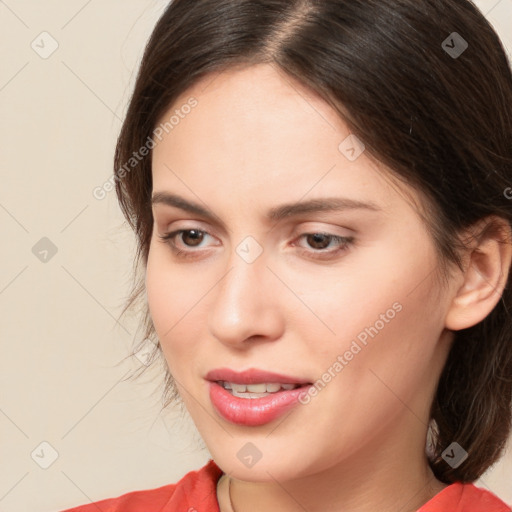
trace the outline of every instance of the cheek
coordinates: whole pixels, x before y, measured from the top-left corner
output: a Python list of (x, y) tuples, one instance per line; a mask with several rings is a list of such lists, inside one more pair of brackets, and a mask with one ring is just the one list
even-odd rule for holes
[[(396, 244), (383, 245), (377, 259), (374, 253), (366, 259), (361, 251), (347, 262), (346, 269), (341, 266), (337, 279), (333, 279), (332, 271), (316, 275), (313, 288), (308, 277), (295, 274), (295, 283), (303, 301), (316, 316), (307, 311), (302, 311), (302, 321), (297, 314), (294, 336), (310, 344), (309, 353), (314, 353), (318, 371), (345, 375), (343, 385), (355, 390), (362, 385), (374, 384), (379, 380), (369, 370), (407, 393), (407, 381), (413, 382), (425, 373), (437, 347), (439, 338), (443, 328), (443, 304), (435, 301), (435, 285), (432, 273), (436, 260), (432, 246), (426, 245), (425, 240), (419, 240), (398, 249)], [(293, 276), (289, 274), (287, 282), (292, 282)], [(418, 247), (425, 248), (418, 252)]]
[(369, 436), (371, 428), (390, 417), (401, 412), (407, 403), (419, 416), (428, 405), (438, 366), (439, 340), (443, 323), (432, 302), (429, 287), (431, 283), (425, 282), (410, 293), (416, 283), (415, 273), (411, 273), (400, 282), (400, 286), (389, 286), (389, 281), (382, 280), (382, 289), (375, 289), (362, 308), (351, 306), (347, 301), (348, 314), (343, 315), (344, 321), (339, 320), (337, 325), (340, 335), (338, 344), (330, 344), (330, 353), (328, 359), (324, 356), (324, 372), (329, 369), (337, 375), (331, 388), (325, 395), (325, 399), (334, 407), (351, 412), (360, 424), (367, 425)]
[(153, 324), (171, 373), (177, 377), (184, 367), (180, 362), (184, 360), (193, 361), (199, 349), (198, 344), (202, 338), (200, 330), (204, 322), (198, 320), (207, 313), (205, 297), (211, 287), (207, 279), (198, 278), (197, 274), (191, 275), (185, 271), (178, 265), (172, 264), (165, 248), (157, 247), (149, 250), (146, 272), (146, 291), (149, 310)]
[[(350, 253), (335, 267), (293, 266), (283, 264), (275, 268), (276, 272), (301, 300), (295, 300), (288, 290), (280, 288), (278, 283), (273, 293), (289, 296), (289, 302), (296, 305), (292, 312), (295, 324), (301, 327), (294, 335), (299, 339), (310, 340), (318, 345), (319, 340), (324, 352), (340, 350), (347, 341), (358, 337), (364, 343), (365, 339), (372, 339), (372, 335), (381, 338), (393, 329), (408, 330), (410, 334), (423, 327), (441, 321), (435, 312), (440, 310), (440, 304), (433, 304), (433, 280), (431, 274), (436, 261), (433, 250), (422, 237), (413, 232), (417, 239), (401, 246), (391, 236), (388, 241), (380, 243), (378, 247), (365, 249), (361, 248)], [(285, 308), (285, 302), (279, 302)]]
[[(197, 291), (198, 283), (187, 281), (187, 275), (176, 265), (172, 264), (170, 254), (161, 242), (153, 240), (148, 256), (146, 272), (146, 289), (149, 308), (154, 325), (159, 335), (172, 332), (182, 317), (186, 321), (186, 309), (195, 297), (197, 301)], [(162, 336), (162, 341), (166, 336)]]
[(152, 248), (155, 242), (152, 242), (152, 246), (149, 252), (146, 270), (146, 293), (151, 317), (159, 338), (162, 341), (161, 335), (163, 334), (165, 327), (168, 329), (172, 327), (172, 310), (171, 305), (173, 301), (173, 289), (171, 286), (171, 281), (172, 277), (166, 268), (161, 256), (158, 255), (158, 251)]

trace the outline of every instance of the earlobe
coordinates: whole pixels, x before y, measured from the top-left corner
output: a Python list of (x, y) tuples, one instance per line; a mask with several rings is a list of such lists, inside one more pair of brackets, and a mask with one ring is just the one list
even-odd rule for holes
[(511, 228), (508, 222), (500, 217), (493, 216), (492, 219), (486, 219), (485, 226), (479, 236), (475, 238), (468, 251), (462, 284), (458, 288), (447, 313), (445, 324), (446, 328), (455, 331), (471, 327), (480, 322), (489, 315), (499, 301), (507, 282), (510, 270), (512, 258)]

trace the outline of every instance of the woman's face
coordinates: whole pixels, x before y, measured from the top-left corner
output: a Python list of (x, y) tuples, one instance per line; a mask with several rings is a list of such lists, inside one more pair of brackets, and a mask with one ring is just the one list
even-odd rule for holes
[[(368, 156), (327, 104), (267, 64), (207, 77), (180, 97), (162, 119), (164, 123), (174, 115), (153, 151), (153, 198), (154, 230), (147, 264), (146, 285), (151, 316), (166, 359), (183, 399), (212, 456), (223, 469), (241, 480), (286, 480), (344, 466), (356, 472), (359, 463), (378, 467), (381, 460), (422, 459), (431, 401), (448, 350), (451, 333), (444, 328), (444, 319), (451, 300), (448, 291), (440, 290), (435, 280), (436, 255), (431, 239), (407, 196), (385, 179), (381, 169)], [(275, 386), (249, 388), (248, 392), (273, 392), (263, 398), (237, 397), (214, 381), (221, 380), (241, 384), (302, 384), (298, 391)], [(282, 376), (242, 375), (223, 373), (226, 369), (235, 371), (258, 370)], [(166, 241), (159, 237), (178, 232)]]

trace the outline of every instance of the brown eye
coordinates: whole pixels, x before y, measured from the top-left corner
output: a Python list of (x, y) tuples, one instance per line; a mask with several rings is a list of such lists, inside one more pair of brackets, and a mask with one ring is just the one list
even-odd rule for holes
[(192, 246), (193, 247), (199, 245), (203, 241), (204, 237), (204, 232), (194, 229), (186, 230), (182, 231), (181, 237), (184, 244), (188, 246)]
[(346, 237), (328, 233), (316, 232), (314, 233), (304, 233), (298, 238), (303, 242), (298, 245), (302, 248), (302, 254), (308, 256), (306, 257), (321, 259), (332, 259), (344, 254), (352, 245), (354, 241), (354, 237)]
[[(215, 237), (203, 230), (192, 228), (190, 229), (179, 229), (162, 235), (158, 235), (158, 238), (169, 247), (174, 256), (184, 260), (190, 258), (193, 260), (201, 257), (205, 251), (214, 246), (223, 245), (215, 242)], [(212, 238), (213, 244), (208, 245), (208, 238)]]
[(320, 233), (315, 233), (307, 235), (307, 242), (310, 247), (317, 249), (324, 249), (329, 246), (330, 243), (334, 236)]

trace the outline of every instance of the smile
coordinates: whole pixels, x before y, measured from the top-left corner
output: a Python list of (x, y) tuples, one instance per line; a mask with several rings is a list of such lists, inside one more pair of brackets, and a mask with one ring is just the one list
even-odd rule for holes
[(239, 372), (229, 369), (223, 368), (210, 371), (206, 376), (208, 383), (210, 400), (216, 412), (225, 420), (233, 424), (245, 426), (260, 426), (272, 422), (300, 403), (299, 399), (302, 395), (307, 393), (312, 383), (302, 378), (254, 369)]
[(288, 391), (301, 386), (298, 384), (272, 383), (244, 384), (240, 384), (224, 381), (218, 381), (217, 383), (227, 390), (231, 392), (232, 395), (241, 398), (249, 398), (251, 399), (260, 398), (283, 390)]

